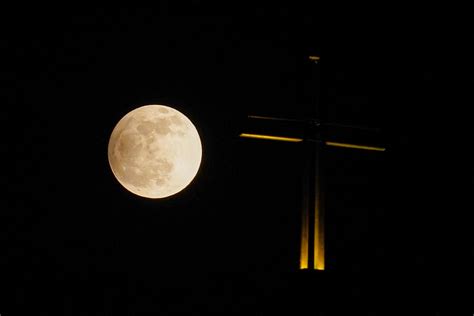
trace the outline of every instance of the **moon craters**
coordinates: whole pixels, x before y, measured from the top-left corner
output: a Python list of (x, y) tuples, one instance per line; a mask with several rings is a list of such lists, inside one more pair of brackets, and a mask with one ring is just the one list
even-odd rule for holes
[(114, 129), (110, 138), (108, 152), (110, 166), (118, 181), (128, 190), (141, 196), (152, 198), (160, 198), (175, 194), (183, 189), (190, 183), (195, 176), (200, 166), (202, 151), (201, 143), (198, 132), (189, 119), (175, 109), (160, 105), (150, 105), (138, 108), (130, 112), (121, 119)]

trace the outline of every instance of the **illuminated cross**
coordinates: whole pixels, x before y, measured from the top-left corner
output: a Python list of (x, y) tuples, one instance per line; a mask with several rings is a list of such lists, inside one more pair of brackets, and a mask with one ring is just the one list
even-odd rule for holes
[[(306, 163), (304, 177), (301, 229), (300, 250), (300, 257), (299, 268), (304, 269), (325, 270), (325, 239), (324, 216), (324, 206), (322, 202), (321, 175), (321, 153), (325, 146), (331, 146), (362, 150), (378, 151), (380, 152), (385, 151), (385, 148), (381, 147), (326, 140), (321, 132), (323, 128), (328, 126), (338, 128), (355, 129), (372, 131), (378, 131), (374, 129), (323, 122), (316, 118), (304, 120), (258, 116), (248, 116), (248, 122), (258, 124), (261, 131), (262, 125), (272, 125), (270, 128), (280, 125), (290, 124), (304, 125), (303, 134), (298, 137), (290, 137), (281, 133), (278, 135), (271, 135), (267, 133), (258, 133), (251, 131), (246, 131), (246, 133), (241, 133), (239, 137), (267, 140), (302, 143), (305, 149)], [(319, 66), (320, 58), (317, 56), (310, 56), (309, 59), (314, 65), (317, 77), (319, 75)], [(321, 115), (318, 103), (316, 102), (316, 109), (315, 114), (317, 118)]]

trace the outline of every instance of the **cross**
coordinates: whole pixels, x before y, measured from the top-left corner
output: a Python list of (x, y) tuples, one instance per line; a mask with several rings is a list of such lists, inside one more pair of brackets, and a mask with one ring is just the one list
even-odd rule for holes
[[(303, 134), (296, 137), (281, 134), (277, 135), (248, 131), (241, 133), (239, 137), (266, 140), (300, 143), (304, 146), (306, 159), (304, 177), (303, 196), (301, 226), (299, 269), (320, 270), (325, 270), (325, 236), (323, 192), (321, 186), (321, 155), (326, 146), (340, 147), (358, 150), (365, 150), (383, 152), (386, 148), (377, 146), (327, 140), (322, 132), (324, 128), (328, 126), (336, 128), (364, 130), (377, 133), (378, 129), (324, 122), (319, 119), (321, 115), (319, 102), (315, 101), (315, 118), (305, 119), (296, 119), (249, 115), (248, 122), (257, 126), (260, 131), (263, 125), (274, 127), (285, 125), (296, 125), (303, 128)], [(319, 74), (320, 56), (310, 56), (309, 60), (315, 68), (316, 80), (319, 89)]]

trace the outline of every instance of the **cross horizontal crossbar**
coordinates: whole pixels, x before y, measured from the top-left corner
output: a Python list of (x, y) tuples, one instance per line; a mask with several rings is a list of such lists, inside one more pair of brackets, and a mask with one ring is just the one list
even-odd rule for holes
[[(269, 135), (259, 134), (243, 133), (239, 136), (245, 138), (250, 138), (268, 140), (280, 141), (289, 142), (301, 142), (305, 139), (301, 138), (285, 137), (281, 136)], [(383, 147), (371, 146), (356, 144), (345, 143), (329, 141), (325, 141), (324, 144), (328, 146), (348, 148), (355, 149), (365, 150), (380, 151), (384, 151), (387, 149)]]

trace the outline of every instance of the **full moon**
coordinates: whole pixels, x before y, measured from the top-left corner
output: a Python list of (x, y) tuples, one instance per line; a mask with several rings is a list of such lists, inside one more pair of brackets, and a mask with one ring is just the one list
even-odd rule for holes
[(148, 198), (163, 198), (176, 194), (188, 186), (198, 172), (202, 156), (202, 149), (200, 137), (195, 127), (187, 117), (175, 109), (162, 105), (147, 105), (135, 109), (124, 116), (117, 124), (111, 134), (108, 146), (108, 160), (113, 173), (121, 185), (134, 194)]

